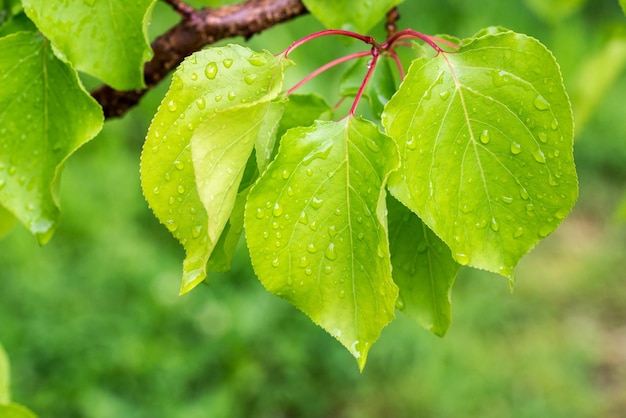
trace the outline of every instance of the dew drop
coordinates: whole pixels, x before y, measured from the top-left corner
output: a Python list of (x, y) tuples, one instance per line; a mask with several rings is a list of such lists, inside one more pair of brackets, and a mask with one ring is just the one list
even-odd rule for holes
[(502, 196), (501, 198), (503, 202), (507, 203), (508, 204), (512, 203), (514, 199), (512, 198), (514, 197), (506, 196)]
[(553, 119), (551, 123), (551, 129), (553, 130), (557, 130), (558, 126), (559, 125), (557, 120), (555, 119)]
[(175, 101), (174, 100), (170, 100), (167, 104), (169, 111), (174, 112), (177, 110), (177, 105)]
[(170, 231), (175, 232), (178, 228), (178, 226), (175, 220), (171, 219), (170, 219), (166, 221), (167, 226)]
[(183, 194), (185, 191), (185, 187), (182, 185), (178, 185), (177, 190), (177, 191), (179, 194)]
[(252, 85), (256, 79), (257, 77), (257, 75), (255, 74), (250, 74), (244, 77), (244, 82), (249, 85)]
[(229, 58), (222, 60), (222, 62), (223, 66), (227, 69), (231, 67), (233, 63), (233, 60)]
[(261, 219), (264, 218), (264, 213), (263, 209), (259, 208), (257, 208), (256, 211), (256, 217), (257, 219)]
[(535, 99), (533, 103), (535, 107), (539, 110), (543, 111), (548, 110), (550, 106), (546, 99), (541, 95), (538, 95)]
[(312, 243), (311, 243), (307, 246), (307, 250), (308, 252), (313, 254), (317, 252), (318, 251), (316, 246)]
[(332, 271), (332, 267), (329, 265), (325, 265), (324, 267), (324, 271), (326, 274), (330, 274)]
[(262, 66), (266, 64), (266, 60), (264, 56), (260, 54), (256, 53), (254, 53), (248, 60), (249, 63), (254, 66)]
[(490, 134), (488, 130), (486, 129), (481, 132), (479, 137), (481, 142), (484, 144), (485, 144), (489, 143), (490, 139)]
[(313, 273), (312, 272), (311, 268), (307, 267), (305, 270), (305, 274), (309, 276)]
[(320, 209), (323, 203), (323, 200), (315, 197), (313, 197), (310, 202), (310, 205), (315, 209)]
[(541, 237), (545, 237), (549, 235), (552, 231), (552, 229), (553, 229), (551, 225), (543, 225), (539, 230), (539, 234)]
[(544, 132), (540, 132), (538, 135), (539, 140), (543, 143), (547, 143), (548, 139), (548, 135)]
[(492, 217), (490, 225), (491, 229), (495, 232), (498, 232), (499, 230), (499, 225), (496, 219)]
[(468, 265), (470, 261), (470, 257), (467, 255), (463, 253), (457, 253), (455, 256), (456, 261), (460, 264), (463, 265)]
[(540, 163), (544, 164), (546, 161), (545, 155), (541, 149), (539, 148), (537, 148), (532, 154), (535, 160), (539, 163)]
[(202, 230), (202, 226), (201, 225), (197, 225), (199, 226), (194, 227), (191, 232), (193, 238), (199, 238), (201, 234)]
[(222, 100), (222, 96), (220, 95), (216, 95), (214, 98), (215, 102), (220, 102)]
[(179, 160), (175, 160), (173, 163), (174, 167), (179, 170), (182, 170), (186, 167), (185, 166), (183, 162)]
[(325, 256), (330, 260), (336, 260), (337, 258), (337, 256), (334, 243), (330, 243), (328, 247), (325, 252)]
[(196, 106), (197, 106), (199, 110), (201, 110), (205, 109), (206, 105), (206, 101), (205, 99), (201, 97), (196, 100)]
[(204, 73), (207, 78), (207, 79), (212, 80), (216, 78), (218, 72), (218, 68), (216, 63), (214, 62), (210, 62), (206, 65)]
[(336, 228), (334, 225), (330, 225), (328, 229), (328, 233), (331, 238), (333, 238), (335, 237), (337, 233)]
[(281, 205), (277, 202), (276, 202), (273, 208), (273, 216), (278, 217), (280, 217), (283, 213), (283, 209)]
[(306, 225), (308, 222), (308, 217), (306, 213), (307, 212), (302, 211), (300, 214), (298, 221), (301, 223)]
[(521, 188), (520, 191), (520, 196), (523, 200), (527, 200), (529, 199), (529, 195), (525, 188)]
[(364, 239), (364, 234), (363, 232), (359, 232), (357, 235), (357, 239), (362, 240)]
[(154, 187), (152, 191), (153, 191), (153, 194), (158, 195), (160, 193), (160, 189), (157, 185), (157, 187)]
[(299, 267), (303, 267), (301, 268), (307, 267), (310, 263), (310, 262), (306, 256), (302, 256), (299, 261)]
[(408, 148), (412, 150), (416, 149), (417, 144), (415, 139), (412, 135), (411, 137), (406, 143), (407, 148)]
[(555, 215), (558, 219), (562, 219), (561, 220), (565, 218), (569, 212), (570, 211), (566, 208), (562, 208), (558, 210)]
[(198, 76), (196, 72), (192, 72), (191, 76), (190, 77), (192, 81), (196, 81), (198, 78)]
[(233, 100), (236, 98), (236, 93), (234, 91), (230, 91), (227, 95), (228, 99), (232, 101)]
[(513, 155), (517, 155), (521, 153), (521, 146), (519, 143), (515, 142), (511, 142), (510, 149), (510, 150)]
[(312, 176), (313, 174), (313, 170), (311, 168), (307, 168), (306, 171), (307, 176)]
[(278, 258), (274, 258), (276, 259), (273, 259), (271, 263), (273, 267), (278, 267), (280, 264), (280, 262)]
[(524, 231), (525, 230), (521, 227), (518, 227), (514, 232), (513, 237), (515, 238), (519, 238), (523, 235)]
[(442, 100), (446, 100), (448, 99), (450, 95), (450, 91), (449, 90), (445, 90), (439, 94), (439, 96)]
[(172, 87), (177, 90), (182, 90), (182, 89), (184, 86), (184, 84), (180, 77), (178, 75), (174, 75), (172, 78)]
[(309, 228), (314, 231), (317, 231), (319, 227), (318, 222), (315, 220), (309, 224)]

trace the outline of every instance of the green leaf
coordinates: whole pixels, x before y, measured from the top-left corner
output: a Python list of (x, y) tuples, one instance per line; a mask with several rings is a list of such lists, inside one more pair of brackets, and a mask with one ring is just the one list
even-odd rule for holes
[[(384, 106), (393, 95), (397, 89), (394, 79), (394, 75), (390, 66), (392, 61), (386, 59), (381, 59), (377, 65), (373, 74), (366, 86), (363, 96), (369, 103), (371, 111), (375, 118), (380, 119)], [(367, 68), (368, 58), (364, 58), (356, 61), (343, 75), (340, 86), (340, 95), (346, 97), (355, 97), (363, 81)]]
[(36, 418), (36, 416), (33, 412), (26, 408), (20, 405), (14, 404), (7, 405), (0, 405), (0, 417), (5, 418)]
[(24, 10), (39, 29), (52, 43), (61, 58), (70, 62), (79, 70), (95, 76), (114, 88), (120, 90), (128, 90), (144, 86), (143, 73), (143, 64), (152, 57), (152, 53), (147, 37), (147, 26), (155, 0), (138, 0), (134, 1), (118, 0), (98, 1), (94, 0), (76, 1), (52, 0), (23, 0)]
[(625, 15), (626, 13), (626, 0), (620, 0), (619, 2), (622, 9)]
[(328, 105), (324, 99), (317, 95), (313, 94), (291, 94), (288, 98), (287, 104), (279, 125), (277, 136), (281, 138), (288, 129), (300, 126), (310, 126), (317, 120), (327, 120), (333, 117), (333, 109)]
[(396, 306), (411, 318), (428, 330), (439, 336), (444, 336), (451, 322), (451, 290), (460, 266), (453, 259), (449, 248), (414, 214), (410, 210), (390, 196), (387, 200), (389, 227), (389, 236), (393, 278), (399, 289), (399, 296)]
[(572, 15), (582, 9), (588, 1), (586, 0), (525, 0), (526, 5), (539, 17), (554, 24)]
[(310, 127), (293, 128), (284, 135), (276, 158), (250, 191), (245, 216), (246, 236), (254, 269), (263, 285), (271, 292), (289, 301), (341, 342), (356, 358), (360, 368), (364, 367), (368, 351), (383, 329), (394, 317), (394, 308), (398, 290), (392, 279), (386, 227), (384, 186), (389, 172), (397, 167), (397, 152), (392, 141), (381, 133), (375, 125), (362, 119), (348, 117), (339, 122), (318, 122)]
[(51, 50), (49, 42), (34, 33), (20, 32), (0, 39), (0, 83), (3, 87), (0, 91), (0, 148), (4, 150), (0, 155), (0, 203), (28, 228), (43, 244), (49, 240), (56, 226), (59, 214), (59, 181), (64, 162), (74, 151), (97, 134), (102, 127), (103, 117), (100, 107), (82, 87), (75, 71), (69, 66), (55, 57)]
[(4, 207), (0, 206), (0, 239), (13, 229), (16, 222), (16, 218), (12, 214), (11, 212), (7, 211)]
[(359, 33), (365, 33), (371, 29), (376, 23), (383, 19), (388, 11), (393, 7), (401, 3), (404, 0), (387, 0), (365, 1), (339, 0), (330, 1), (328, 0), (302, 0), (306, 7), (320, 22), (330, 29), (340, 29), (353, 31)]
[(9, 364), (8, 357), (1, 344), (0, 346), (0, 405), (7, 404), (9, 403), (11, 398), (10, 389), (10, 369)]
[(273, 101), (268, 104), (265, 117), (261, 122), (255, 145), (257, 164), (259, 172), (264, 171), (273, 156), (277, 141), (280, 122), (285, 110), (287, 100), (283, 100)]
[(573, 159), (573, 131), (571, 110), (558, 67), (551, 53), (536, 40), (527, 36), (510, 32), (485, 36), (465, 45), (456, 53), (442, 53), (434, 58), (422, 58), (414, 61), (398, 92), (387, 105), (382, 119), (387, 132), (399, 145), (402, 166), (389, 180), (391, 193), (417, 214), (451, 248), (456, 261), (512, 277), (514, 266), (539, 240), (551, 233), (570, 211), (577, 197), (577, 180)]
[[(282, 85), (282, 71), (287, 62), (267, 52), (257, 53), (237, 44), (200, 51), (187, 58), (174, 73), (171, 86), (164, 98), (150, 126), (142, 152), (141, 171), (142, 188), (149, 204), (157, 217), (182, 244), (186, 252), (183, 270), (181, 293), (189, 291), (206, 277), (206, 264), (229, 217), (241, 178), (240, 172), (245, 165), (256, 140), (251, 133), (242, 138), (247, 129), (259, 130), (259, 118), (263, 117), (268, 102), (277, 97)], [(214, 213), (207, 213), (205, 205), (212, 210), (217, 209), (211, 201), (211, 195), (230, 200)], [(226, 177), (212, 180), (205, 178), (208, 170), (224, 170)], [(219, 143), (222, 148), (213, 148), (206, 167), (202, 152), (208, 150), (212, 143)], [(198, 192), (197, 179), (209, 182), (201, 185), (202, 198)], [(232, 153), (229, 148), (231, 144), (243, 154)], [(192, 141), (199, 154), (192, 158)], [(211, 190), (214, 186), (222, 189)]]

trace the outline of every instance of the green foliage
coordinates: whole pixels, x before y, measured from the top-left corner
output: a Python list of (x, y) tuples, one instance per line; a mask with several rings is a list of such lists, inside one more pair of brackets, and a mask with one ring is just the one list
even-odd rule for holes
[(247, 161), (257, 140), (268, 140), (273, 130), (264, 125), (264, 117), (274, 114), (269, 102), (277, 97), (281, 87), (283, 66), (288, 62), (274, 57), (268, 52), (256, 53), (236, 44), (198, 52), (186, 59), (173, 76), (172, 84), (153, 120), (145, 142), (141, 163), (142, 186), (148, 202), (158, 218), (184, 246), (186, 253), (181, 294), (188, 291), (205, 279), (207, 262), (230, 216)]
[(36, 418), (36, 416), (28, 409), (20, 405), (11, 402), (10, 383), (10, 370), (8, 358), (1, 344), (0, 346), (0, 417), (5, 418)]
[(397, 288), (392, 280), (384, 212), (384, 186), (390, 171), (397, 167), (396, 151), (392, 141), (380, 133), (375, 125), (362, 119), (349, 117), (339, 122), (317, 122), (314, 126), (290, 129), (283, 137), (278, 155), (253, 188), (248, 199), (245, 218), (246, 235), (253, 264), (260, 280), (269, 291), (287, 300), (303, 311), (350, 350), (362, 369), (371, 344), (377, 339), (383, 327), (393, 319)]
[(421, 58), (414, 61), (399, 91), (386, 106), (383, 122), (389, 135), (397, 141), (403, 165), (390, 179), (390, 191), (414, 212), (451, 248), (455, 261), (511, 277), (516, 264), (538, 241), (551, 233), (570, 211), (577, 197), (577, 185), (572, 146), (573, 132), (571, 111), (556, 62), (544, 46), (528, 36), (507, 32), (482, 37), (467, 43), (454, 54), (441, 54), (435, 58)]
[(619, 0), (620, 5), (624, 13), (626, 14), (626, 0)]
[(332, 1), (324, 0), (302, 0), (309, 11), (325, 26), (330, 29), (339, 29), (355, 31), (360, 33), (364, 33), (368, 31), (378, 22), (383, 18), (386, 12), (394, 6), (403, 2), (403, 0), (384, 0), (356, 2), (349, 0), (336, 0)]
[[(25, 12), (38, 28), (51, 42), (60, 58), (71, 63), (79, 70), (95, 76), (116, 89), (127, 90), (144, 86), (143, 75), (143, 65), (152, 55), (146, 34), (147, 25), (152, 7), (156, 0), (146, 0), (134, 1), (116, 0), (103, 2), (95, 0), (82, 1), (40, 0), (23, 0)], [(76, 42), (81, 39), (88, 39), (88, 42)]]
[(60, 176), (65, 161), (78, 148), (97, 134), (103, 123), (102, 112), (98, 105), (80, 85), (76, 71), (69, 65), (55, 57), (48, 41), (39, 35), (31, 32), (19, 32), (0, 39), (0, 79), (4, 85), (0, 92), (0, 147), (4, 150), (0, 156), (0, 204), (22, 222), (43, 243), (48, 242), (56, 227), (59, 214), (59, 199), (58, 192)]

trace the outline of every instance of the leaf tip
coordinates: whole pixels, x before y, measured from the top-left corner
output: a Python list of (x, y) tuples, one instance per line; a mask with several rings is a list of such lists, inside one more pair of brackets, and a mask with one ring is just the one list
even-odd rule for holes
[(179, 293), (180, 296), (184, 295), (192, 290), (200, 283), (206, 278), (206, 272), (204, 268), (199, 268), (191, 270), (184, 269), (181, 286)]

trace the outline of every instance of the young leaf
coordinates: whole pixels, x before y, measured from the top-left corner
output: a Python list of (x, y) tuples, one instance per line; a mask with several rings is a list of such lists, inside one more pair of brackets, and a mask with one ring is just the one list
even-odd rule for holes
[(94, 0), (76, 1), (46, 0), (23, 0), (24, 10), (39, 29), (51, 42), (63, 59), (69, 61), (78, 69), (99, 78), (106, 83), (119, 90), (127, 90), (144, 86), (143, 73), (143, 64), (151, 58), (152, 52), (147, 39), (147, 24), (155, 0), (137, 0), (133, 1), (119, 0), (98, 1)]
[(397, 151), (392, 141), (381, 133), (375, 125), (362, 119), (349, 117), (339, 122), (316, 122), (314, 126), (294, 128), (288, 131), (282, 139), (278, 155), (251, 190), (245, 212), (246, 236), (254, 268), (260, 280), (269, 291), (289, 301), (341, 342), (354, 355), (360, 367), (364, 366), (369, 349), (382, 330), (394, 317), (394, 308), (398, 290), (392, 280), (386, 227), (384, 186), (389, 172), (397, 167)]
[(100, 131), (103, 121), (102, 111), (96, 102), (82, 87), (75, 71), (68, 65), (55, 57), (48, 41), (36, 33), (19, 32), (0, 39), (0, 85), (0, 147), (3, 151), (0, 155), (0, 203), (28, 228), (42, 244), (48, 241), (52, 235), (59, 216), (59, 181), (64, 162), (74, 151)]
[[(183, 265), (182, 293), (187, 292), (206, 277), (206, 264), (221, 232), (230, 215), (227, 207), (219, 211), (219, 219), (212, 219), (216, 214), (207, 214), (204, 203), (210, 203), (211, 189), (203, 186), (203, 198), (198, 194), (196, 178), (208, 167), (194, 167), (194, 163), (202, 164), (200, 156), (203, 146), (209, 147), (212, 141), (219, 141), (223, 148), (213, 150), (218, 161), (212, 162), (236, 174), (247, 161), (251, 148), (247, 151), (247, 155), (228, 155), (236, 160), (220, 159), (223, 152), (227, 151), (231, 140), (241, 145), (241, 128), (258, 128), (259, 107), (274, 99), (280, 91), (282, 82), (282, 70), (286, 62), (267, 52), (257, 53), (238, 45), (230, 45), (200, 51), (187, 58), (178, 68), (172, 78), (172, 83), (151, 124), (142, 153), (141, 170), (142, 188), (149, 204), (157, 217), (182, 244), (186, 252), (186, 258)], [(222, 186), (227, 189), (219, 192), (227, 194), (231, 205), (238, 190), (238, 184), (228, 184), (238, 179), (231, 177), (228, 181), (224, 179)], [(191, 144), (193, 135), (199, 153), (193, 161)], [(233, 130), (224, 129), (236, 118), (246, 126), (233, 126)], [(242, 120), (246, 112), (256, 113), (256, 119)], [(208, 117), (212, 121), (202, 124)], [(202, 146), (203, 137), (208, 142)]]
[(382, 119), (387, 132), (399, 145), (402, 166), (389, 180), (391, 193), (415, 212), (452, 250), (454, 258), (459, 262), (512, 277), (514, 266), (538, 241), (552, 232), (571, 209), (577, 197), (577, 180), (573, 159), (572, 139), (573, 133), (571, 110), (558, 67), (552, 55), (541, 43), (527, 36), (509, 32), (485, 36), (463, 45), (457, 53), (442, 53), (434, 58), (422, 58), (414, 61), (398, 92), (387, 105)]
[(399, 296), (396, 306), (425, 328), (439, 336), (444, 336), (451, 322), (451, 289), (460, 266), (453, 259), (449, 248), (414, 214), (410, 210), (390, 196), (387, 200), (389, 227), (389, 239), (394, 281), (399, 288)]
[(359, 33), (365, 33), (384, 17), (388, 10), (399, 4), (404, 0), (387, 0), (365, 1), (339, 0), (302, 0), (306, 7), (320, 22), (330, 29), (339, 29), (350, 30)]

